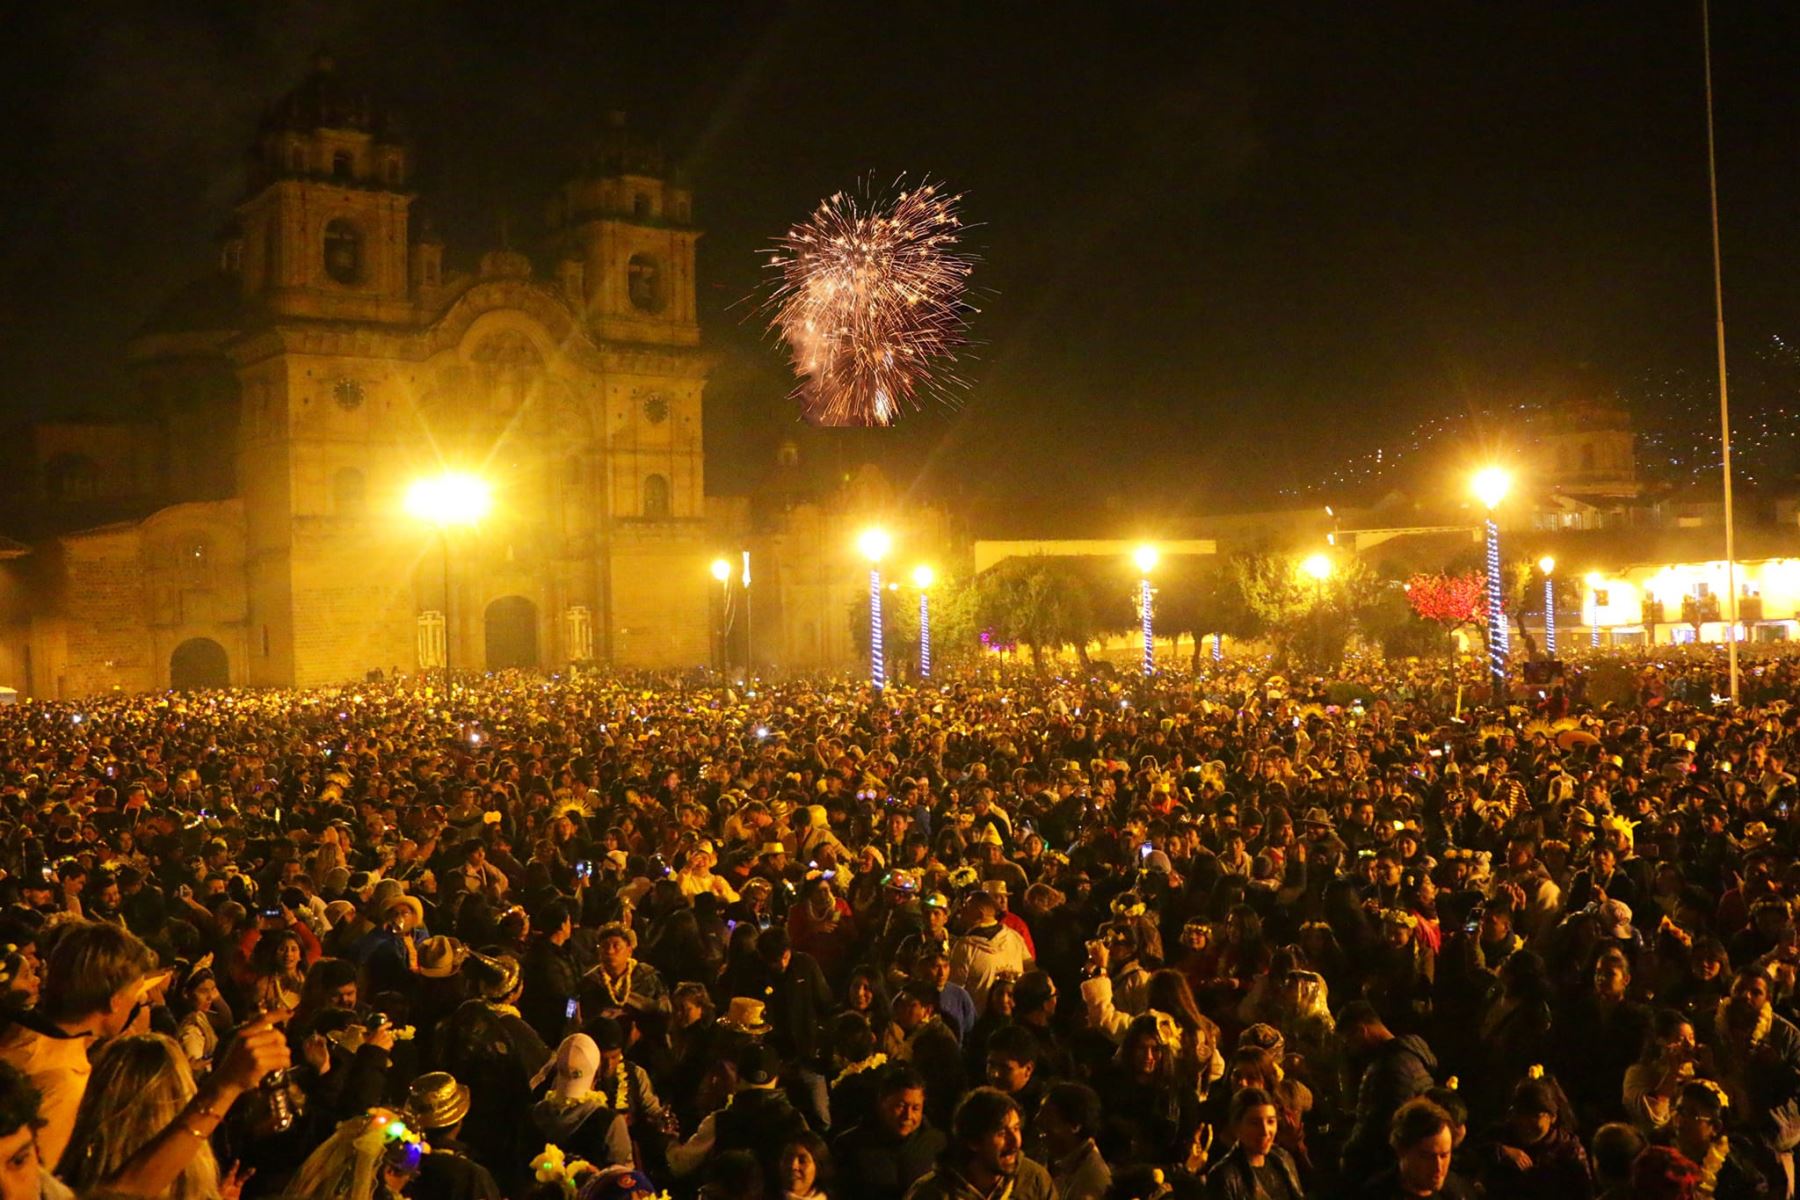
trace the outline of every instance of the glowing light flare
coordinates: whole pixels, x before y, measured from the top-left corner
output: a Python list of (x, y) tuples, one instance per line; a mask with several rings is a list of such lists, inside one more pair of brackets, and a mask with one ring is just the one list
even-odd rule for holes
[(1510, 473), (1499, 467), (1489, 467), (1476, 472), (1471, 482), (1472, 492), (1490, 512), (1501, 503), (1510, 490), (1512, 482)]
[(732, 570), (730, 562), (724, 558), (720, 558), (713, 561), (711, 565), (711, 573), (714, 579), (722, 584), (726, 583), (730, 578)]
[(444, 527), (474, 525), (487, 516), (492, 508), (492, 492), (488, 483), (479, 477), (465, 472), (449, 471), (418, 480), (409, 487), (404, 498), (404, 508), (410, 516)]
[(883, 529), (877, 527), (864, 530), (858, 537), (856, 544), (859, 552), (872, 563), (878, 563), (890, 553), (893, 544), (891, 535)]
[(1330, 557), (1322, 553), (1316, 553), (1304, 559), (1300, 565), (1301, 572), (1317, 582), (1322, 583), (1330, 577), (1333, 571), (1333, 564)]
[(935, 571), (928, 565), (921, 565), (915, 568), (912, 577), (915, 587), (923, 591), (932, 587), (935, 582)]
[(1160, 554), (1156, 547), (1147, 544), (1136, 547), (1132, 555), (1132, 560), (1141, 576), (1146, 576), (1157, 566), (1160, 559)]
[(1555, 566), (1555, 560), (1552, 556), (1546, 555), (1538, 561), (1539, 570), (1547, 577), (1553, 573)]
[(786, 343), (801, 380), (794, 393), (808, 419), (823, 425), (878, 426), (892, 424), (906, 407), (917, 409), (928, 396), (949, 402), (951, 390), (963, 383), (946, 369), (966, 339), (967, 318), (974, 311), (963, 296), (974, 259), (957, 251), (960, 195), (945, 195), (937, 184), (928, 182), (890, 196), (864, 190), (859, 196), (840, 191), (823, 202), (806, 223), (792, 227), (770, 252), (768, 267), (776, 278), (768, 299), (769, 325)]

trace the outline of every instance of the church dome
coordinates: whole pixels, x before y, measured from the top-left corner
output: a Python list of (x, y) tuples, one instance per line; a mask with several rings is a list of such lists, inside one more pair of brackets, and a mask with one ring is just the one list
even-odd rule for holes
[(270, 106), (262, 122), (263, 132), (309, 132), (324, 128), (361, 131), (383, 137), (399, 136), (399, 124), (395, 115), (376, 106), (367, 92), (351, 88), (337, 72), (333, 59), (326, 53), (316, 57), (311, 71), (298, 85)]

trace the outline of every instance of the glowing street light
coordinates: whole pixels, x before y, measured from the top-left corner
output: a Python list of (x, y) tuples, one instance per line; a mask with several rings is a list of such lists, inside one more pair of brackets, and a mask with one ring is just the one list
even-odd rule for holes
[(1477, 472), (1472, 481), (1472, 491), (1486, 509), (1485, 531), (1488, 604), (1488, 649), (1490, 676), (1495, 703), (1503, 702), (1505, 693), (1507, 660), (1509, 656), (1509, 637), (1502, 610), (1502, 592), (1499, 534), (1495, 511), (1510, 489), (1512, 476), (1502, 468), (1488, 467)]
[(1591, 572), (1585, 577), (1589, 588), (1591, 609), (1590, 618), (1590, 646), (1597, 649), (1601, 643), (1599, 625), (1599, 586), (1605, 578), (1598, 572)]
[(1553, 576), (1555, 561), (1552, 556), (1546, 555), (1539, 560), (1538, 566), (1544, 577), (1545, 645), (1547, 656), (1554, 661), (1556, 655), (1555, 604)]
[(479, 477), (465, 472), (448, 471), (415, 481), (407, 490), (404, 501), (405, 509), (409, 515), (443, 528), (474, 525), (487, 516), (492, 508), (491, 487)]
[(1323, 553), (1316, 553), (1304, 559), (1301, 565), (1302, 572), (1321, 585), (1329, 578), (1333, 571), (1333, 563), (1329, 556)]
[(450, 530), (456, 527), (472, 527), (489, 514), (492, 507), (491, 486), (477, 475), (458, 471), (446, 471), (436, 475), (419, 479), (409, 486), (403, 498), (404, 511), (415, 519), (437, 526), (441, 544), (444, 612), (443, 670), (446, 697), (451, 689), (451, 645)]
[(913, 571), (913, 582), (919, 592), (920, 609), (919, 662), (920, 679), (931, 678), (931, 656), (929, 590), (935, 582), (935, 571), (928, 565), (920, 565)]
[(719, 669), (722, 675), (729, 671), (729, 591), (732, 565), (728, 559), (721, 556), (712, 562), (710, 568), (711, 576), (721, 585), (721, 606), (718, 626), (719, 638)]
[(1160, 555), (1154, 546), (1146, 544), (1137, 547), (1133, 552), (1132, 559), (1140, 574), (1140, 616), (1142, 632), (1142, 673), (1146, 678), (1154, 674), (1154, 657), (1152, 591), (1150, 574), (1159, 561)]
[(862, 531), (857, 540), (858, 551), (870, 561), (870, 620), (871, 684), (877, 691), (885, 689), (885, 665), (884, 658), (880, 562), (892, 549), (892, 537), (878, 526)]

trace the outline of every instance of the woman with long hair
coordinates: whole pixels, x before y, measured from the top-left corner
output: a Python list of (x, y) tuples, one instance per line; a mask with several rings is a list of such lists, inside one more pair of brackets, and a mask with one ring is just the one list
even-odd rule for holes
[[(61, 1166), (62, 1178), (79, 1194), (102, 1188), (137, 1152), (163, 1132), (182, 1113), (197, 1091), (187, 1057), (173, 1039), (157, 1033), (118, 1037), (102, 1045), (96, 1053)], [(234, 1200), (243, 1182), (234, 1175), (222, 1181), (210, 1145), (205, 1143), (159, 1200)]]
[(872, 1028), (879, 1031), (885, 1028), (889, 1020), (890, 1001), (882, 972), (874, 966), (863, 964), (855, 967), (850, 971), (845, 992), (846, 1010), (864, 1016)]
[(1138, 1156), (1153, 1162), (1172, 1161), (1179, 1132), (1197, 1118), (1199, 1106), (1192, 1088), (1176, 1084), (1175, 1063), (1176, 1052), (1165, 1039), (1157, 1014), (1146, 1013), (1131, 1020), (1117, 1051), (1095, 1076), (1094, 1085), (1109, 1113), (1116, 1113), (1130, 1129)]
[(253, 1006), (267, 1011), (292, 1011), (299, 1006), (306, 980), (303, 946), (297, 936), (288, 929), (264, 932), (257, 942), (251, 957), (252, 981), (249, 997)]
[(1218, 1046), (1220, 1034), (1218, 1025), (1201, 1013), (1184, 974), (1175, 968), (1161, 968), (1151, 974), (1147, 990), (1148, 1007), (1151, 1012), (1166, 1014), (1172, 1021), (1178, 1034), (1174, 1065), (1178, 1078), (1193, 1079), (1196, 1100), (1204, 1100), (1213, 1083), (1223, 1075), (1226, 1068)]

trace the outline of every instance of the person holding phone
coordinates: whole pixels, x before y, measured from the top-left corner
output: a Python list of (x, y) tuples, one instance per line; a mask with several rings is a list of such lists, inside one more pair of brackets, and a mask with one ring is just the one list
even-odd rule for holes
[(573, 932), (573, 913), (569, 902), (559, 898), (548, 901), (539, 907), (532, 924), (535, 931), (522, 961), (524, 989), (520, 1003), (520, 1013), (547, 1044), (557, 1043), (565, 1031), (573, 1026), (579, 1006), (576, 1002), (581, 973), (569, 943)]

